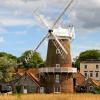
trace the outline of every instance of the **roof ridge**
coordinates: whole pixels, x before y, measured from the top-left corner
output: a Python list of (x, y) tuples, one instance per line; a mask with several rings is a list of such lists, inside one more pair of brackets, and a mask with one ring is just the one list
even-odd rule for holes
[(25, 73), (30, 77), (34, 79), (33, 81), (39, 86), (40, 86), (39, 83), (39, 82), (35, 76), (33, 75), (34, 76), (31, 75), (32, 73), (31, 74), (28, 72)]

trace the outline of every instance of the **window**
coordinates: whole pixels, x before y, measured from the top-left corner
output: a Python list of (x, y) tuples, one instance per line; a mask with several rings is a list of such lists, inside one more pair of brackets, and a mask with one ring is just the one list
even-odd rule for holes
[(98, 77), (98, 72), (96, 72), (96, 77)]
[(61, 75), (57, 74), (55, 76), (55, 82), (58, 83), (60, 82), (60, 76)]
[(60, 64), (56, 64), (56, 67), (60, 67)]
[(84, 72), (84, 76), (87, 77), (87, 72)]
[(93, 72), (90, 72), (90, 77), (93, 77)]
[(87, 69), (87, 65), (83, 66), (86, 68), (84, 69)]
[(99, 67), (99, 65), (96, 65), (96, 69), (100, 68)]

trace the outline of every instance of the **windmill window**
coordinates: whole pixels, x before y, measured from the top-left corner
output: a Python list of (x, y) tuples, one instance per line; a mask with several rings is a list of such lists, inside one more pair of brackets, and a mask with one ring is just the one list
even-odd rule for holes
[(56, 67), (60, 67), (60, 64), (56, 64)]
[(61, 75), (57, 74), (55, 76), (55, 82), (58, 83), (60, 82), (60, 76)]

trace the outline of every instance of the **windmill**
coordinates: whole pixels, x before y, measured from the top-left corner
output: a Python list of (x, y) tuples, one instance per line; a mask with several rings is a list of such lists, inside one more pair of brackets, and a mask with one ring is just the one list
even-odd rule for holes
[(45, 23), (47, 22), (40, 17), (42, 16), (39, 16), (41, 20), (45, 25), (48, 29), (48, 31), (47, 33), (33, 51), (32, 50), (26, 59), (25, 57), (25, 62), (28, 62), (32, 57), (36, 51), (44, 41), (47, 37), (48, 39), (48, 47), (46, 63), (47, 68), (40, 68), (39, 71), (40, 80), (41, 86), (42, 88), (40, 90), (42, 89), (42, 91), (51, 93), (54, 92), (62, 92), (64, 93), (69, 92), (73, 92), (73, 80), (72, 76), (76, 71), (76, 69), (74, 68), (72, 68), (71, 56), (70, 51), (70, 42), (74, 37), (74, 28), (75, 27), (71, 26), (66, 29), (62, 28), (63, 27), (55, 28), (57, 24), (61, 18), (65, 13), (66, 11), (71, 5), (74, 1), (75, 0), (71, 0), (60, 15), (56, 20), (52, 26), (51, 28), (47, 23)]
[[(55, 28), (57, 24), (61, 18), (65, 13), (67, 10), (71, 5), (74, 1), (75, 0), (71, 0), (67, 6), (65, 8), (58, 18), (56, 20), (52, 26), (51, 28), (49, 24), (48, 26), (48, 24), (41, 16), (36, 13), (35, 13), (40, 19), (44, 25), (48, 28), (48, 32), (47, 33), (42, 39), (36, 47), (35, 49), (34, 47), (33, 51), (32, 49), (29, 55), (28, 55), (26, 59), (25, 57), (25, 62), (28, 62), (31, 58), (33, 56), (34, 52), (37, 52), (35, 51), (39, 48), (46, 38), (51, 37), (53, 37), (55, 39), (56, 43), (54, 43), (55, 47), (58, 43), (59, 46), (58, 47), (63, 50), (61, 51), (64, 52), (67, 56), (68, 53), (63, 46), (55, 34), (58, 34), (56, 33), (57, 31), (58, 30), (63, 31), (67, 32), (66, 33), (64, 33), (68, 35), (68, 37), (70, 37), (72, 40), (75, 35), (74, 34), (74, 27), (70, 27), (67, 29), (62, 30), (64, 29), (61, 30), (61, 27), (59, 27), (59, 29), (55, 29)], [(67, 34), (68, 33), (69, 33), (69, 35)]]

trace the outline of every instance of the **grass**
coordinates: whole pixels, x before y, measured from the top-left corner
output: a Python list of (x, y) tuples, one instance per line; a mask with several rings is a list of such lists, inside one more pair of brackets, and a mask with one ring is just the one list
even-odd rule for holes
[(0, 95), (0, 100), (100, 100), (100, 95), (98, 94), (22, 94), (18, 95)]

